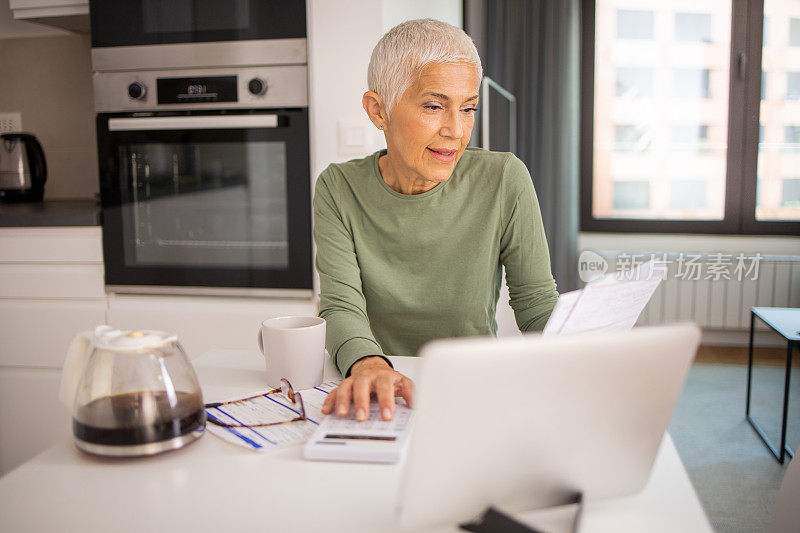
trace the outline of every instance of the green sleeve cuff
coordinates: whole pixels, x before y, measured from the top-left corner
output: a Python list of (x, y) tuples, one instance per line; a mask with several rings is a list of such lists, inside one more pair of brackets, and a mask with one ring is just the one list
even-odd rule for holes
[(373, 355), (384, 356), (383, 352), (379, 345), (371, 340), (361, 337), (354, 337), (342, 344), (334, 357), (335, 364), (343, 376), (347, 376), (351, 367), (355, 362), (364, 357)]

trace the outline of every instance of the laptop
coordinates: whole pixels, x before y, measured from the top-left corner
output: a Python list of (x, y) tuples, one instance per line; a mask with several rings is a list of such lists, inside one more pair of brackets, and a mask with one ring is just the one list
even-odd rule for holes
[(467, 522), (482, 514), (491, 505), (513, 512), (560, 505), (582, 495), (583, 502), (635, 493), (645, 486), (701, 337), (699, 328), (691, 323), (665, 326), (636, 328), (630, 331), (545, 338), (537, 334), (495, 339), (487, 338), (436, 340), (420, 349), (422, 368), (416, 379), (415, 418), (400, 495), (398, 518), (403, 527), (416, 527)]

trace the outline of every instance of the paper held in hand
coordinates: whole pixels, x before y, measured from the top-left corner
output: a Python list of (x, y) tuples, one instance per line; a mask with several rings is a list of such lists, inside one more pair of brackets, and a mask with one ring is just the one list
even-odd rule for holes
[(649, 261), (629, 271), (610, 274), (597, 280), (589, 282), (583, 289), (561, 294), (543, 332), (543, 336), (549, 336), (596, 331), (628, 330), (633, 327), (661, 281), (666, 278), (667, 266), (663, 261)]

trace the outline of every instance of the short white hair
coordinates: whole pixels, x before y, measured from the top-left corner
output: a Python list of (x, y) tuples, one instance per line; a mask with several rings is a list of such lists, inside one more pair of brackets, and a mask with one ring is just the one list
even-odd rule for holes
[(417, 19), (404, 22), (390, 29), (378, 42), (372, 52), (367, 74), (368, 89), (380, 95), (384, 102), (388, 114), (409, 87), (414, 83), (422, 68), (431, 63), (443, 64), (466, 63), (473, 65), (480, 82), (483, 73), (481, 61), (474, 43), (468, 35), (461, 29), (441, 21), (433, 19)]

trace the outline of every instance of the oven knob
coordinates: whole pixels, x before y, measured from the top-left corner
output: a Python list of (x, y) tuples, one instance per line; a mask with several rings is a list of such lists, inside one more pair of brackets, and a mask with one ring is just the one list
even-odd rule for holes
[(258, 96), (265, 94), (267, 89), (267, 85), (262, 79), (258, 78), (254, 78), (249, 81), (248, 85), (248, 89), (251, 94)]
[(146, 87), (142, 83), (138, 82), (134, 82), (129, 85), (127, 90), (130, 98), (135, 100), (138, 99), (143, 99), (146, 94)]

